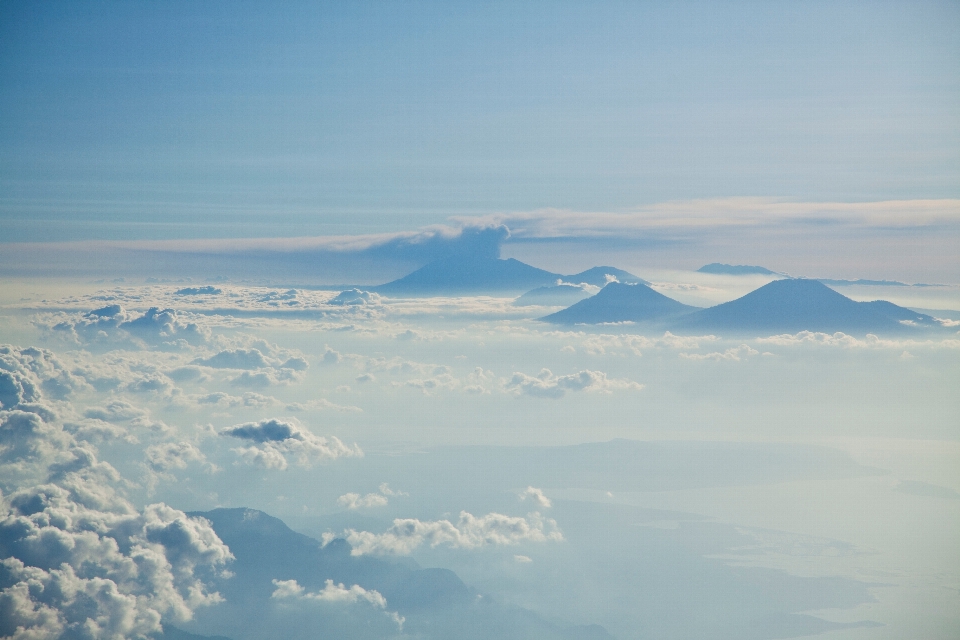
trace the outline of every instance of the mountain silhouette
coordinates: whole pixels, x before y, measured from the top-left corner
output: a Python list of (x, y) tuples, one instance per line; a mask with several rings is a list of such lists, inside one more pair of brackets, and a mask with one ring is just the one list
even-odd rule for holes
[(738, 299), (696, 312), (677, 320), (673, 325), (679, 330), (769, 331), (797, 332), (805, 330), (823, 332), (897, 332), (908, 329), (900, 320), (906, 320), (930, 326), (937, 326), (933, 319), (885, 301), (857, 302), (837, 292), (816, 280), (802, 279), (784, 279), (771, 282)]
[(564, 282), (554, 285), (535, 288), (523, 294), (513, 302), (513, 306), (529, 306), (533, 305), (552, 306), (569, 306), (593, 295), (597, 292), (596, 288), (586, 284), (573, 284)]
[(394, 281), (369, 289), (390, 296), (411, 297), (437, 295), (517, 294), (541, 287), (557, 286), (559, 281), (574, 284), (588, 284), (602, 287), (607, 283), (609, 274), (622, 282), (646, 282), (632, 274), (617, 268), (605, 266), (595, 267), (573, 275), (566, 276), (537, 268), (512, 258), (502, 259), (487, 255), (467, 254), (434, 260), (413, 272)]
[[(566, 640), (570, 638), (607, 638), (602, 626), (568, 627), (549, 622), (527, 609), (505, 605), (466, 586), (454, 572), (440, 568), (421, 568), (410, 558), (392, 561), (377, 557), (352, 555), (348, 541), (337, 538), (324, 545), (315, 539), (291, 530), (284, 522), (261, 511), (245, 508), (223, 508), (187, 514), (209, 520), (220, 539), (227, 544), (235, 558), (228, 567), (232, 575), (211, 579), (224, 601), (216, 606), (198, 609), (195, 619), (187, 624), (190, 632), (167, 626), (158, 638), (180, 640), (207, 639), (196, 633), (219, 634), (234, 638), (288, 638), (298, 640), (321, 637), (363, 640), (396, 636), (397, 626), (384, 612), (395, 611), (405, 617), (403, 631), (411, 637), (433, 640), (452, 638), (479, 640), (493, 637), (508, 640)], [(315, 603), (277, 608), (273, 594), (277, 587), (273, 580), (296, 580), (306, 593), (317, 593), (329, 579), (348, 588), (354, 585), (379, 592), (386, 600), (385, 610), (369, 606), (317, 608)]]
[(563, 281), (575, 284), (584, 283), (602, 287), (608, 284), (608, 275), (616, 278), (616, 280), (622, 283), (638, 283), (649, 285), (650, 283), (626, 271), (612, 267), (606, 266), (600, 266), (591, 268), (579, 273), (562, 277)]
[(661, 294), (644, 284), (629, 284), (613, 282), (607, 285), (596, 295), (581, 301), (566, 309), (541, 318), (542, 321), (558, 324), (593, 324), (630, 321), (635, 322), (664, 321), (696, 311), (696, 307), (688, 306)]
[(732, 265), (720, 263), (713, 263), (703, 266), (696, 271), (703, 273), (725, 275), (780, 275), (780, 274), (760, 266), (738, 265)]
[(491, 257), (466, 256), (443, 258), (429, 263), (406, 276), (372, 289), (378, 293), (397, 296), (481, 294), (487, 293), (524, 292), (534, 288), (553, 284), (564, 276), (531, 266), (512, 258), (502, 259)]

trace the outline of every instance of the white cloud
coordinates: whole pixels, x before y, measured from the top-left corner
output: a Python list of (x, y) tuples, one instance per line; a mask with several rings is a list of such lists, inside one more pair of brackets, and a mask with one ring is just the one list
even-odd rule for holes
[(357, 493), (348, 493), (338, 497), (337, 504), (351, 510), (363, 508), (367, 508), (385, 506), (388, 504), (388, 497), (377, 493), (369, 493), (362, 496)]
[(947, 199), (868, 202), (792, 202), (770, 198), (752, 197), (729, 198), (677, 201), (646, 205), (625, 213), (589, 212), (549, 209), (474, 217), (453, 218), (464, 224), (502, 224), (510, 228), (513, 239), (551, 238), (648, 237), (652, 231), (670, 230), (734, 228), (770, 226), (772, 222), (783, 224), (829, 221), (835, 225), (857, 228), (928, 227), (960, 224), (960, 201)]
[[(4, 629), (19, 637), (134, 637), (160, 632), (160, 620), (188, 621), (196, 608), (221, 601), (219, 594), (208, 590), (208, 580), (218, 575), (232, 556), (206, 520), (194, 519), (163, 504), (152, 504), (139, 511), (116, 491), (121, 476), (112, 466), (98, 459), (93, 444), (78, 441), (75, 434), (99, 432), (104, 438), (119, 432), (116, 427), (92, 417), (67, 432), (51, 412), (0, 411), (0, 486), (5, 490), (0, 499), (0, 545), (6, 556), (1, 562), (6, 577), (0, 598)], [(122, 406), (114, 406), (111, 417), (137, 415)], [(176, 466), (171, 457), (156, 456), (158, 466)]]
[(536, 378), (522, 373), (514, 373), (506, 388), (521, 394), (544, 398), (558, 399), (562, 397), (569, 391), (586, 391), (606, 393), (610, 393), (616, 390), (640, 390), (644, 386), (635, 382), (624, 379), (609, 379), (604, 372), (585, 370), (572, 374), (561, 376), (555, 376), (549, 369), (543, 369)]
[(680, 357), (692, 360), (710, 360), (719, 361), (724, 360), (737, 361), (749, 357), (759, 355), (760, 352), (744, 344), (739, 346), (730, 348), (722, 352), (713, 352), (705, 354), (685, 353), (679, 353)]
[[(493, 513), (477, 517), (463, 510), (456, 525), (447, 520), (423, 521), (416, 519), (395, 519), (392, 526), (382, 534), (347, 529), (341, 534), (352, 547), (351, 555), (382, 554), (407, 555), (423, 544), (435, 547), (443, 545), (453, 548), (471, 549), (489, 545), (514, 545), (524, 542), (562, 541), (563, 537), (554, 520), (542, 518), (539, 513), (534, 512), (524, 517), (516, 517)], [(328, 533), (323, 536), (325, 544), (335, 538), (335, 534)]]
[[(295, 580), (281, 580), (273, 579), (273, 583), (276, 587), (271, 595), (271, 599), (282, 600), (292, 600), (300, 602), (321, 602), (345, 605), (352, 605), (361, 602), (365, 602), (379, 609), (385, 609), (387, 605), (386, 599), (376, 590), (369, 590), (355, 584), (348, 588), (342, 583), (336, 584), (330, 579), (326, 580), (324, 588), (316, 592), (308, 592)], [(397, 613), (385, 611), (386, 615), (396, 623), (401, 631), (405, 619)]]
[(213, 368), (246, 369), (256, 369), (268, 367), (271, 364), (265, 359), (263, 354), (258, 349), (230, 349), (223, 350), (207, 358), (199, 358), (193, 361), (196, 364)]
[(327, 304), (339, 306), (379, 305), (382, 297), (375, 293), (364, 291), (357, 289), (350, 289), (341, 292), (329, 300)]
[(757, 343), (783, 346), (812, 345), (849, 348), (885, 348), (897, 350), (902, 350), (906, 348), (915, 348), (960, 349), (960, 339), (954, 338), (947, 338), (939, 340), (889, 339), (879, 337), (873, 334), (867, 334), (862, 340), (840, 332), (832, 334), (805, 331), (794, 334), (784, 334), (757, 339)]
[(388, 497), (408, 496), (407, 492), (392, 490), (387, 483), (382, 483), (379, 487), (379, 493), (369, 493), (365, 495), (361, 495), (357, 493), (348, 493), (338, 497), (337, 504), (351, 510), (384, 506), (388, 505)]
[(529, 499), (542, 508), (552, 508), (552, 503), (549, 498), (546, 497), (541, 489), (529, 486), (518, 494), (518, 498), (522, 501)]
[(334, 459), (341, 457), (360, 456), (364, 454), (356, 444), (351, 447), (344, 444), (336, 437), (327, 438), (319, 436), (299, 427), (296, 423), (277, 419), (267, 419), (257, 422), (240, 424), (220, 430), (219, 435), (250, 441), (254, 445), (231, 449), (243, 460), (249, 464), (265, 468), (282, 470), (287, 468), (288, 456), (293, 458), (302, 466), (308, 466), (313, 460)]

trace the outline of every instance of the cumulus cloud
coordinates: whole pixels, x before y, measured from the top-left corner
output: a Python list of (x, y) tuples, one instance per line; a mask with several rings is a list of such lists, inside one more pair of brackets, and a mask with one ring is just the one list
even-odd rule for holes
[(570, 375), (556, 376), (548, 369), (544, 369), (535, 377), (520, 373), (514, 373), (506, 388), (521, 394), (544, 398), (558, 399), (562, 397), (569, 391), (586, 391), (606, 393), (610, 393), (616, 390), (641, 390), (643, 386), (635, 382), (624, 379), (609, 379), (604, 372), (585, 370)]
[(341, 292), (329, 300), (327, 304), (338, 306), (347, 306), (376, 305), (380, 304), (381, 298), (378, 294), (357, 289), (350, 289)]
[(382, 483), (379, 488), (379, 493), (370, 493), (363, 495), (356, 493), (348, 493), (343, 495), (338, 498), (337, 503), (342, 507), (352, 510), (363, 508), (367, 508), (385, 506), (388, 504), (388, 497), (405, 496), (410, 495), (405, 492), (392, 490), (387, 483)]
[(541, 489), (529, 486), (518, 494), (518, 498), (522, 501), (529, 499), (537, 505), (543, 508), (552, 508), (552, 503), (549, 498), (546, 497)]
[[(161, 632), (160, 620), (188, 621), (196, 608), (221, 601), (219, 594), (207, 588), (210, 580), (221, 575), (232, 555), (205, 520), (192, 518), (161, 503), (138, 510), (116, 490), (122, 479), (112, 465), (98, 459), (96, 448), (78, 436), (93, 440), (119, 435), (125, 431), (97, 418), (88, 418), (66, 430), (52, 411), (0, 410), (0, 523), (0, 544), (4, 557), (0, 562), (4, 576), (0, 591), (0, 636), (24, 638), (85, 637), (136, 637)], [(176, 454), (157, 452), (153, 459), (158, 468), (177, 467)], [(135, 413), (118, 404), (104, 415), (129, 419)], [(30, 398), (42, 402), (40, 394)]]
[(725, 360), (736, 361), (759, 354), (759, 351), (745, 344), (739, 346), (730, 348), (722, 352), (713, 352), (704, 354), (688, 353), (679, 353), (680, 357), (692, 360), (709, 360), (720, 361)]
[(135, 406), (124, 400), (118, 399), (111, 401), (104, 406), (97, 406), (88, 408), (84, 412), (84, 417), (102, 420), (108, 422), (125, 422), (145, 415), (147, 413), (142, 409)]
[(960, 349), (960, 339), (954, 338), (947, 338), (939, 340), (889, 339), (879, 337), (873, 334), (868, 334), (862, 339), (840, 332), (830, 334), (818, 332), (803, 331), (796, 334), (784, 334), (757, 339), (757, 343), (784, 346), (813, 345), (848, 348), (871, 348), (878, 349), (882, 348), (900, 350), (907, 348), (923, 348)]
[[(330, 579), (326, 580), (324, 588), (316, 592), (308, 592), (295, 580), (281, 580), (273, 579), (273, 583), (276, 588), (271, 595), (272, 599), (283, 600), (322, 602), (344, 605), (350, 605), (365, 602), (379, 609), (385, 609), (387, 605), (386, 599), (376, 590), (368, 590), (356, 584), (348, 588), (342, 583), (336, 584)], [(396, 612), (385, 612), (398, 626), (401, 631), (405, 619)]]
[(205, 343), (210, 338), (210, 330), (202, 326), (187, 313), (168, 308), (151, 307), (141, 315), (125, 310), (120, 304), (113, 304), (84, 313), (74, 313), (59, 317), (55, 316), (52, 323), (39, 323), (54, 332), (68, 337), (77, 342), (128, 342), (139, 347), (166, 345), (170, 347), (178, 347)]
[(327, 438), (315, 435), (294, 423), (276, 419), (266, 419), (261, 421), (240, 424), (222, 429), (219, 434), (226, 437), (232, 437), (252, 442), (252, 446), (230, 449), (246, 463), (268, 469), (286, 470), (288, 463), (288, 457), (293, 457), (300, 466), (308, 466), (312, 461), (364, 455), (361, 449), (355, 444), (351, 447), (344, 444), (336, 437)]
[(207, 358), (197, 358), (193, 363), (213, 368), (242, 369), (257, 369), (271, 366), (260, 351), (256, 349), (231, 349), (227, 350), (223, 350)]
[[(341, 535), (352, 547), (351, 554), (356, 556), (370, 554), (385, 554), (408, 555), (424, 543), (432, 547), (447, 546), (452, 548), (471, 549), (491, 545), (514, 545), (526, 542), (563, 541), (563, 536), (554, 520), (544, 518), (536, 511), (524, 517), (516, 517), (493, 513), (477, 517), (463, 510), (456, 524), (448, 520), (422, 521), (415, 519), (395, 519), (392, 526), (382, 534), (347, 529)], [(323, 535), (324, 543), (332, 541), (336, 536), (330, 532)]]
[(68, 491), (53, 484), (16, 492), (5, 500), (0, 518), (0, 540), (11, 555), (0, 561), (7, 575), (7, 587), (0, 591), (0, 631), (4, 636), (27, 637), (128, 637), (141, 636), (161, 632), (160, 620), (190, 621), (196, 608), (217, 603), (222, 599), (218, 593), (208, 591), (202, 576), (213, 578), (233, 556), (207, 522), (161, 504), (153, 504), (138, 512), (128, 508), (120, 512), (97, 511), (76, 500)]
[(9, 409), (21, 404), (39, 401), (41, 393), (57, 398), (64, 398), (74, 392), (88, 387), (84, 379), (71, 373), (53, 353), (48, 350), (34, 347), (23, 348), (10, 345), (0, 345), (0, 407)]
[(139, 443), (135, 435), (130, 434), (127, 428), (95, 418), (87, 418), (77, 422), (65, 423), (63, 428), (72, 434), (76, 439), (94, 442), (108, 442), (112, 440), (122, 440), (131, 444)]
[(171, 442), (148, 446), (144, 451), (146, 462), (152, 469), (163, 472), (175, 469), (185, 469), (189, 461), (205, 462), (206, 458), (202, 452), (189, 442)]

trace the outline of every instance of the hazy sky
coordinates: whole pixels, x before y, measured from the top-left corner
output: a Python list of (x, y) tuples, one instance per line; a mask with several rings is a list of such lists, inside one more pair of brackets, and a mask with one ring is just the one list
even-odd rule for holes
[(762, 196), (802, 201), (860, 201), (958, 197), (960, 186), (960, 6), (952, 2), (464, 3), (191, 3), (5, 3), (0, 6), (0, 217), (5, 241), (313, 235), (394, 231), (445, 220), (449, 215), (556, 209), (611, 211), (677, 199)]

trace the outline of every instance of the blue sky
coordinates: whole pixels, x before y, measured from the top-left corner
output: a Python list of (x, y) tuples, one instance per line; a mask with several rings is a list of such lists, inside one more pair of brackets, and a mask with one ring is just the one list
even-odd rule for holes
[(456, 216), (551, 208), (612, 212), (669, 200), (765, 195), (801, 201), (859, 201), (957, 197), (960, 183), (960, 10), (955, 3), (534, 3), (303, 3), (277, 7), (264, 3), (3, 3), (0, 16), (0, 216), (6, 241), (331, 235), (408, 230)]

